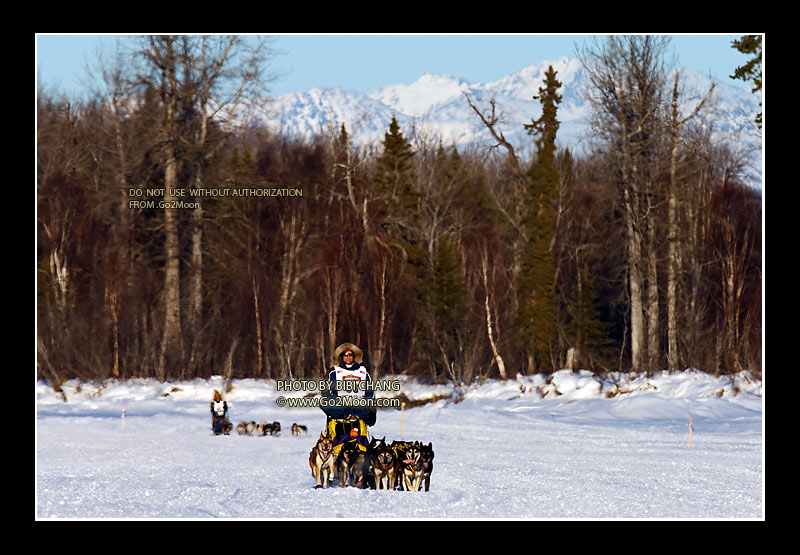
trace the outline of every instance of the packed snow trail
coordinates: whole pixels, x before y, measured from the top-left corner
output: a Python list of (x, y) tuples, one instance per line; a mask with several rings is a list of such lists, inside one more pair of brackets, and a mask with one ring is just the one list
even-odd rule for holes
[[(403, 439), (432, 442), (436, 454), (430, 492), (381, 491), (332, 488), (315, 491), (307, 454), (325, 424), (320, 410), (278, 408), (274, 403), (274, 384), (243, 379), (227, 397), (232, 420), (280, 420), (284, 434), (276, 437), (211, 436), (208, 403), (214, 382), (177, 384), (178, 392), (163, 396), (150, 390), (166, 387), (156, 384), (106, 386), (103, 391), (64, 403), (40, 384), (37, 405), (36, 518), (255, 519), (330, 519), (360, 517), (387, 519), (544, 519), (616, 518), (689, 519), (763, 519), (763, 438), (760, 384), (754, 393), (715, 395), (718, 385), (701, 376), (692, 374), (655, 381), (654, 390), (608, 398), (568, 385), (571, 375), (564, 375), (557, 386), (566, 393), (545, 397), (525, 392), (526, 383), (501, 382), (468, 389), (458, 401), (444, 400), (404, 412)], [(400, 411), (380, 411), (371, 435), (400, 440)], [(288, 430), (293, 421), (309, 426), (306, 438), (292, 437)], [(691, 448), (688, 444), (690, 416), (694, 427)], [(126, 406), (123, 428), (120, 405)]]

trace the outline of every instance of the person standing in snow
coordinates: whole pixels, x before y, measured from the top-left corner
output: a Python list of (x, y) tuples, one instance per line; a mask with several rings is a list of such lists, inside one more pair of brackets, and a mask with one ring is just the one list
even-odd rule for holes
[(214, 395), (210, 405), (212, 417), (212, 430), (215, 436), (221, 434), (228, 435), (232, 427), (228, 420), (227, 414), (228, 410), (227, 402), (223, 400), (221, 394), (218, 390), (214, 390)]

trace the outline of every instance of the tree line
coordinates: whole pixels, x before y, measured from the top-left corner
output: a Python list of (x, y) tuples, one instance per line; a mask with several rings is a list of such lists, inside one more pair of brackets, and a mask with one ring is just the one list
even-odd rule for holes
[[(562, 368), (646, 372), (692, 368), (714, 373), (761, 370), (761, 195), (740, 181), (744, 161), (736, 145), (713, 141), (707, 111), (713, 96), (702, 90), (687, 114), (679, 75), (665, 70), (663, 37), (610, 37), (582, 53), (589, 77), (595, 141), (581, 156), (556, 147), (560, 82), (551, 67), (537, 99), (543, 115), (528, 126), (533, 154), (525, 157), (498, 131), (494, 105), (464, 99), (497, 141), (497, 148), (447, 145), (414, 129), (404, 131), (393, 119), (380, 144), (355, 147), (344, 124), (309, 142), (280, 136), (245, 118), (269, 88), (270, 43), (233, 37), (141, 36), (126, 54), (105, 59), (97, 65), (98, 88), (81, 101), (41, 88), (37, 100), (37, 376), (57, 385), (68, 379), (153, 377), (163, 381), (202, 378), (318, 379), (323, 376), (336, 345), (349, 340), (361, 346), (375, 378), (401, 374), (468, 384), (477, 379), (553, 371)], [(292, 188), (294, 196), (190, 196), (190, 189), (239, 191)], [(132, 190), (163, 189), (163, 205), (132, 205)], [(190, 208), (171, 207), (175, 199), (191, 200)]]

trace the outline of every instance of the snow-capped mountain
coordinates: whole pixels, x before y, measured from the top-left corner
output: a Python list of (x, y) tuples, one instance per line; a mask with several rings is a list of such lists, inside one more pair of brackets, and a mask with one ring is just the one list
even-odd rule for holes
[[(541, 104), (533, 98), (543, 84), (546, 70), (552, 65), (562, 86), (558, 117), (561, 123), (557, 139), (561, 145), (578, 150), (588, 134), (589, 107), (583, 95), (586, 79), (580, 59), (563, 57), (556, 60), (537, 63), (491, 83), (475, 83), (450, 75), (435, 75), (425, 72), (414, 83), (392, 85), (364, 94), (341, 88), (323, 87), (280, 96), (272, 102), (266, 124), (277, 133), (308, 139), (321, 134), (330, 136), (337, 133), (343, 122), (354, 143), (359, 145), (380, 143), (394, 115), (407, 138), (413, 135), (450, 144), (462, 145), (471, 142), (493, 144), (491, 137), (467, 103), (465, 93), (482, 109), (488, 110), (489, 100), (494, 99), (497, 114), (501, 115), (499, 128), (510, 142), (518, 144), (530, 143), (523, 126), (541, 115)], [(715, 133), (732, 136), (748, 144), (761, 144), (761, 139), (753, 126), (754, 114), (760, 111), (757, 97), (742, 89), (717, 81), (715, 88), (716, 103), (714, 121)], [(695, 93), (685, 95), (687, 113), (708, 88), (712, 80), (698, 72), (683, 68), (681, 80), (684, 89)]]

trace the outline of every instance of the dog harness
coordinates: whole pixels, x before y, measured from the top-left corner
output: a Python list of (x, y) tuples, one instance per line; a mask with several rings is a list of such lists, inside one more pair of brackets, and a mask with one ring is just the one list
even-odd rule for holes
[(406, 452), (406, 448), (402, 446), (392, 447), (396, 459), (400, 462), (404, 464), (414, 472), (416, 472), (416, 467), (420, 463), (419, 459), (415, 459), (405, 458)]

